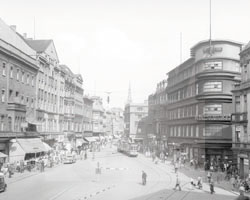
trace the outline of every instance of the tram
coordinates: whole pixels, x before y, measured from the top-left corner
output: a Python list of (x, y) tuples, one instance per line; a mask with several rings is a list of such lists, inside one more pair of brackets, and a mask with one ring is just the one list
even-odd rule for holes
[(134, 157), (138, 156), (138, 145), (134, 143), (127, 141), (121, 140), (118, 142), (117, 151), (125, 154), (129, 156)]

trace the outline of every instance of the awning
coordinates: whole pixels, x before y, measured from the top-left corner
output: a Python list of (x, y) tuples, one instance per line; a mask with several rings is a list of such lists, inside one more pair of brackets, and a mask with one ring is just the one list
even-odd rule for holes
[(94, 137), (85, 137), (85, 139), (89, 142), (96, 142), (96, 138)]
[(0, 153), (0, 158), (4, 158), (9, 157), (7, 155), (1, 152)]
[(25, 153), (32, 153), (45, 152), (47, 151), (43, 143), (40, 138), (30, 138), (28, 139), (18, 139), (16, 140), (19, 145), (21, 146)]
[(47, 144), (48, 143), (43, 142), (44, 148), (45, 146), (46, 152), (47, 152), (53, 149)]

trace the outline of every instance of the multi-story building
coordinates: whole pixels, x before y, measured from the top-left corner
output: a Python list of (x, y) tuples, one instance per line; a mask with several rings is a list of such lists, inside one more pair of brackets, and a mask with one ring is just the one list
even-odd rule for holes
[(232, 147), (234, 155), (234, 163), (236, 163), (242, 178), (249, 175), (250, 170), (250, 166), (249, 162), (250, 156), (250, 127), (248, 121), (250, 118), (250, 113), (249, 109), (248, 102), (250, 102), (250, 90), (249, 92), (250, 84), (250, 66), (249, 62), (250, 58), (250, 43), (248, 43), (243, 49), (240, 53), (241, 82), (236, 84), (233, 89), (233, 110), (232, 119), (233, 127), (232, 125), (233, 133), (233, 138), (232, 136), (233, 143)]
[[(163, 80), (157, 84), (156, 91), (148, 97), (148, 117), (141, 123), (144, 127), (144, 133), (142, 135), (146, 133), (147, 135), (148, 136), (144, 136), (146, 143), (152, 142), (151, 143), (150, 148), (154, 148), (157, 152), (166, 151), (167, 147), (167, 132), (168, 128), (167, 123), (167, 114), (166, 116), (167, 110), (168, 96), (166, 88), (167, 86), (167, 80)], [(153, 147), (152, 146), (153, 144), (155, 146)]]
[(69, 141), (71, 141), (73, 146), (75, 145), (74, 141), (78, 138), (82, 138), (83, 136), (83, 130), (82, 126), (83, 116), (83, 87), (82, 89), (83, 80), (80, 74), (75, 74), (65, 65), (60, 65), (61, 72), (62, 70), (64, 74), (65, 74), (64, 79), (65, 80), (64, 89), (65, 96), (64, 97), (64, 134)]
[(112, 118), (112, 134), (116, 136), (119, 136), (123, 134), (124, 130), (124, 117), (123, 115), (124, 111), (120, 108), (111, 108), (111, 112), (113, 113)]
[(124, 122), (125, 126), (124, 133), (126, 137), (129, 137), (133, 139), (136, 137), (138, 126), (140, 120), (148, 115), (148, 102), (146, 101), (143, 103), (131, 103), (133, 102), (128, 103), (125, 105), (124, 116)]
[(202, 164), (206, 159), (209, 163), (228, 161), (232, 161), (232, 131), (231, 124), (232, 102), (232, 85), (238, 82), (240, 74), (239, 55), (242, 45), (241, 43), (225, 40), (214, 40), (212, 41), (204, 41), (200, 42), (191, 48), (191, 57), (168, 73), (168, 81), (167, 92), (168, 96), (167, 113), (169, 131), (168, 142), (169, 149), (175, 151), (184, 152), (190, 159), (195, 158)]
[(86, 96), (84, 96), (83, 99), (83, 127), (84, 137), (91, 136), (93, 136), (93, 127), (92, 123), (93, 115), (93, 101), (90, 97)]
[(38, 130), (47, 142), (55, 140), (59, 141), (63, 141), (63, 134), (62, 130), (64, 119), (62, 111), (64, 104), (63, 106), (64, 90), (63, 92), (64, 84), (64, 78), (61, 73), (59, 66), (59, 61), (55, 46), (52, 40), (36, 40), (24, 38), (27, 44), (36, 51), (37, 64), (39, 68), (38, 76), (36, 84), (37, 85), (36, 92), (36, 117), (32, 118), (35, 124), (36, 122)]
[(26, 44), (21, 35), (16, 32), (16, 26), (8, 27), (0, 18), (0, 90), (1, 95), (0, 104), (0, 151), (9, 155), (9, 141), (13, 138), (25, 137), (35, 135), (33, 134), (29, 135), (26, 131), (36, 131), (36, 129), (29, 125), (31, 123), (31, 119), (35, 116), (36, 92), (36, 84), (35, 84), (38, 71), (38, 67), (36, 65), (36, 61), (34, 57), (36, 52)]
[(91, 97), (91, 98), (93, 102), (93, 132), (93, 136), (104, 136), (105, 131), (104, 122), (104, 114), (105, 110), (103, 106), (102, 100), (101, 98), (97, 96), (96, 96)]

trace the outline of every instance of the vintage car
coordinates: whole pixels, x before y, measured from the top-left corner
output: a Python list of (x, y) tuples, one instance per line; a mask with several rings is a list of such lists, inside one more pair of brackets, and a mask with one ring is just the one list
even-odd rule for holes
[(63, 160), (63, 163), (66, 164), (71, 164), (76, 162), (76, 158), (75, 155), (69, 154), (65, 156)]

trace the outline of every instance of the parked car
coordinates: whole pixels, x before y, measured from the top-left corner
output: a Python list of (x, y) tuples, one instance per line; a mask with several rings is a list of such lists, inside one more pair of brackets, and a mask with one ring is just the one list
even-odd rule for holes
[(6, 190), (7, 186), (6, 181), (5, 183), (5, 178), (3, 173), (0, 173), (0, 192), (4, 192)]
[(76, 162), (76, 157), (73, 155), (69, 154), (65, 156), (63, 162), (65, 164), (69, 164), (67, 163), (71, 164)]

